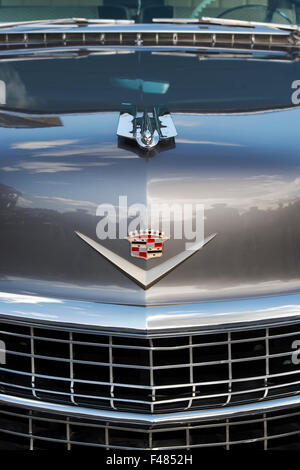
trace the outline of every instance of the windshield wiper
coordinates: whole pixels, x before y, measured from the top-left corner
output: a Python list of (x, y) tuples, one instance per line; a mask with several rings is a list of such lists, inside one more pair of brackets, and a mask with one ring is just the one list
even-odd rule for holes
[(20, 22), (14, 22), (0, 23), (0, 28), (4, 29), (16, 27), (20, 26), (43, 25), (53, 25), (57, 26), (62, 25), (60, 26), (71, 25), (76, 25), (80, 27), (84, 26), (93, 25), (127, 25), (136, 23), (134, 20), (125, 20), (103, 19), (98, 19), (76, 18), (67, 18), (63, 19), (43, 20), (36, 20)]
[(260, 22), (248, 21), (242, 20), (228, 19), (209, 17), (201, 17), (199, 18), (153, 18), (153, 23), (160, 23), (183, 24), (207, 24), (229, 26), (254, 28), (260, 26), (278, 30), (278, 29), (283, 30), (291, 31), (300, 32), (300, 27), (296, 25), (274, 24), (276, 23)]

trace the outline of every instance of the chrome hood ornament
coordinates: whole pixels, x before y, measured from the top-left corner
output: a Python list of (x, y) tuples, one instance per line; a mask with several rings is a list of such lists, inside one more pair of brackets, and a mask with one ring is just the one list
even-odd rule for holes
[(151, 111), (145, 109), (143, 113), (138, 113), (135, 105), (123, 103), (121, 109), (117, 133), (118, 136), (136, 141), (139, 147), (145, 150), (150, 150), (154, 148), (162, 141), (167, 141), (177, 136), (177, 132), (170, 114), (165, 107), (158, 106), (154, 106)]
[(145, 270), (127, 260), (96, 242), (92, 239), (81, 233), (76, 231), (76, 235), (89, 245), (111, 263), (145, 290), (149, 289), (151, 287), (186, 260), (198, 252), (202, 248), (215, 238), (216, 233), (210, 235), (200, 242), (196, 242), (190, 249), (180, 253), (160, 264), (148, 270)]
[(152, 230), (138, 230), (140, 231), (130, 232), (127, 239), (130, 243), (130, 252), (133, 257), (147, 260), (149, 259), (161, 257), (163, 254), (163, 245), (169, 238), (165, 236), (163, 232)]

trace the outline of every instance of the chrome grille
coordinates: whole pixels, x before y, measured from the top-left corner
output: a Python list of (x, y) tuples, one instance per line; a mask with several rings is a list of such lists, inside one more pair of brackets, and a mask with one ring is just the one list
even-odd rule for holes
[(44, 414), (8, 407), (0, 407), (0, 450), (16, 449), (43, 449), (56, 448), (69, 450), (84, 446), (112, 449), (135, 450), (167, 450), (205, 448), (210, 448), (214, 447), (228, 450), (242, 447), (260, 449), (300, 449), (300, 410), (267, 414), (260, 414), (245, 418), (237, 418), (211, 422), (204, 422), (185, 425), (158, 427), (145, 427), (121, 425), (98, 421), (91, 421), (56, 415)]
[(204, 30), (195, 32), (165, 32), (161, 31), (157, 32), (132, 32), (128, 31), (104, 32), (64, 32), (60, 33), (54, 32), (30, 32), (22, 34), (18, 33), (0, 33), (0, 49), (15, 48), (27, 48), (41, 46), (68, 46), (81, 45), (126, 46), (154, 46), (213, 47), (242, 47), (253, 49), (267, 48), (272, 49), (285, 48), (293, 46), (293, 40), (288, 32), (281, 31), (280, 34), (246, 33), (226, 31), (219, 32)]
[(223, 332), (150, 338), (110, 335), (93, 332), (89, 333), (0, 323), (0, 340), (6, 345), (6, 364), (0, 365), (0, 392), (9, 395), (34, 398), (57, 403), (74, 404), (102, 409), (155, 413), (201, 409), (254, 402), (297, 394), (300, 389), (300, 367), (292, 362), (293, 342), (300, 339), (299, 324)]

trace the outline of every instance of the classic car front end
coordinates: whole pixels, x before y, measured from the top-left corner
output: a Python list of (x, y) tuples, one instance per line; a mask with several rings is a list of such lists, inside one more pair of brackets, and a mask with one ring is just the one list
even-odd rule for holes
[[(73, 449), (86, 447), (124, 450), (261, 449), (298, 449), (300, 432), (300, 224), (299, 89), (300, 85), (298, 3), (280, 4), (266, 3), (252, 12), (253, 6), (216, 5), (212, 2), (133, 2), (119, 0), (115, 6), (90, 1), (90, 6), (57, 6), (41, 1), (39, 6), (12, 6), (0, 5), (0, 195), (0, 449)], [(149, 224), (130, 231), (139, 209), (164, 208), (162, 224), (169, 224), (169, 233)], [(200, 207), (202, 238), (197, 240), (198, 224), (187, 208)], [(178, 237), (178, 213), (182, 208), (183, 233)], [(188, 227), (196, 237), (186, 246)], [(253, 18), (257, 23), (238, 21)], [(243, 15), (236, 20), (236, 9)]]

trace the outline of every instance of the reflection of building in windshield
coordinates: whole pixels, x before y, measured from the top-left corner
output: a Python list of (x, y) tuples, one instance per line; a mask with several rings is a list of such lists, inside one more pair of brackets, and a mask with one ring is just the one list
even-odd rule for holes
[(11, 128), (34, 128), (57, 127), (62, 127), (63, 125), (60, 118), (55, 116), (48, 117), (40, 116), (34, 117), (36, 116), (17, 115), (12, 113), (8, 113), (0, 112), (0, 127)]

